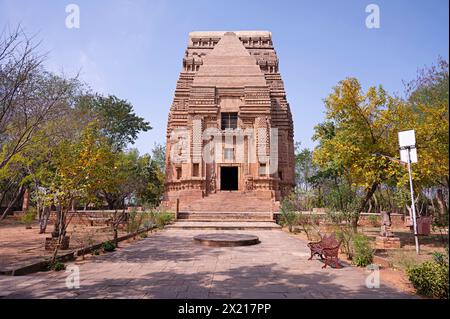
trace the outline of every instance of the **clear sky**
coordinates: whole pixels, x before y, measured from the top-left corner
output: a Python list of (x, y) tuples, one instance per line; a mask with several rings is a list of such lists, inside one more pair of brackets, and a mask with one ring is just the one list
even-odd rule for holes
[[(47, 67), (53, 71), (73, 75), (81, 69), (81, 79), (89, 84), (92, 89), (105, 94), (109, 93), (130, 101), (138, 114), (151, 123), (154, 129), (141, 135), (135, 144), (141, 152), (150, 152), (155, 142), (164, 143), (167, 117), (190, 31), (215, 30), (268, 30), (272, 32), (274, 44), (280, 59), (280, 67), (294, 119), (295, 140), (308, 147), (315, 145), (311, 140), (314, 126), (324, 119), (323, 100), (338, 82), (348, 76), (356, 76), (365, 87), (381, 84), (390, 92), (402, 94), (404, 86), (401, 81), (413, 79), (418, 69), (436, 62), (439, 55), (448, 60), (449, 50), (449, 2), (445, 0), (387, 0), (272, 1), (254, 0), (156, 0), (140, 1), (120, 0), (68, 0), (0, 0), (0, 28), (13, 27), (20, 23), (30, 33), (42, 40), (41, 51), (48, 51)], [(80, 29), (68, 29), (65, 25), (66, 15), (65, 8), (72, 2), (80, 7)], [(380, 29), (366, 28), (366, 5), (376, 3), (380, 9)]]

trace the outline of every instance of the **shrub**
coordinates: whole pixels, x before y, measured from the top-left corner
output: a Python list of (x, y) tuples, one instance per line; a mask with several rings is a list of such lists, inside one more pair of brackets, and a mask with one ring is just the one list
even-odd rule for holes
[(440, 298), (449, 298), (449, 277), (448, 254), (446, 260), (442, 259), (426, 262), (416, 266), (410, 267), (407, 271), (408, 276), (410, 281), (419, 294), (429, 297)]
[(30, 208), (22, 215), (21, 220), (21, 222), (25, 224), (26, 226), (30, 226), (32, 224), (36, 217), (37, 212), (35, 208)]
[(298, 207), (297, 206), (297, 197), (296, 193), (291, 193), (290, 195), (284, 198), (281, 204), (281, 208), (280, 223), (281, 226), (287, 226), (289, 231), (289, 232), (293, 232), (293, 230), (294, 226), (298, 225), (299, 219), (299, 215), (300, 214), (296, 213)]
[(328, 208), (326, 212), (327, 220), (336, 225), (343, 224), (351, 224), (352, 220), (357, 217), (358, 213), (356, 212), (347, 212), (333, 211), (329, 209)]
[(154, 224), (159, 228), (164, 228), (164, 226), (168, 224), (172, 221), (174, 217), (172, 213), (164, 211), (160, 211), (162, 212), (154, 212), (153, 215)]
[(446, 258), (447, 258), (445, 254), (440, 252), (434, 252), (432, 253), (433, 259), (434, 261), (439, 264), (444, 264), (446, 262)]
[(289, 232), (293, 232), (293, 228), (298, 224), (299, 218), (298, 214), (297, 213), (292, 211), (288, 211), (282, 210), (281, 213), (280, 220), (281, 226), (287, 226), (289, 231)]
[(50, 265), (50, 269), (56, 271), (61, 271), (66, 269), (66, 265), (64, 263), (57, 261), (55, 262), (54, 263)]
[(127, 233), (132, 233), (136, 231), (139, 228), (137, 214), (138, 214), (136, 210), (131, 211), (133, 212), (128, 213), (128, 217), (126, 225), (126, 229)]
[(103, 250), (106, 252), (111, 252), (115, 250), (116, 248), (116, 246), (113, 241), (106, 241), (103, 245)]
[(373, 262), (373, 250), (370, 244), (368, 237), (363, 234), (354, 234), (352, 242), (354, 254), (353, 260), (352, 260), (354, 264), (361, 267), (365, 267)]
[(345, 254), (346, 254), (348, 259), (352, 261), (354, 254), (354, 249), (352, 244), (353, 238), (355, 234), (350, 226), (346, 225), (340, 225), (342, 226), (338, 226), (337, 230), (335, 231), (337, 240), (342, 242), (341, 243), (341, 251)]
[(142, 226), (147, 228), (153, 225), (153, 221), (152, 214), (150, 211), (146, 211), (141, 213), (142, 219)]
[(95, 256), (95, 255), (99, 255), (100, 253), (98, 249), (95, 249), (91, 251), (91, 254)]
[(145, 222), (148, 218), (148, 213), (142, 212), (138, 212), (134, 210), (133, 211), (129, 213), (129, 217), (127, 223), (127, 233), (134, 233), (138, 231)]
[(144, 239), (148, 237), (147, 233), (145, 232), (144, 232), (139, 235), (139, 236)]
[(376, 227), (380, 226), (380, 221), (379, 223), (378, 216), (376, 215), (371, 215), (368, 217), (368, 221), (371, 226)]
[(300, 226), (302, 231), (306, 234), (308, 240), (312, 241), (313, 240), (320, 239), (319, 221), (319, 217), (317, 215), (311, 214), (307, 214), (299, 211), (298, 215), (298, 219), (296, 223), (294, 223)]

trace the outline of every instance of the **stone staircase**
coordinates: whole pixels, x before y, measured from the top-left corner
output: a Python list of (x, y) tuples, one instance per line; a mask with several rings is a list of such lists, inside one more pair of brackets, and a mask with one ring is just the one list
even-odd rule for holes
[(201, 222), (216, 221), (243, 222), (268, 222), (273, 221), (273, 216), (271, 212), (224, 212), (206, 211), (204, 212), (199, 211), (195, 212), (182, 212), (178, 213), (178, 220), (183, 221), (197, 221)]
[(172, 224), (165, 227), (168, 229), (195, 230), (276, 230), (281, 229), (281, 226), (272, 221), (260, 222), (252, 222), (240, 221), (236, 222), (228, 221), (209, 221), (205, 222), (197, 221), (188, 221), (190, 220), (183, 221), (179, 220)]
[(258, 212), (271, 212), (278, 209), (278, 203), (270, 199), (263, 197), (259, 197), (253, 193), (247, 193), (228, 191), (223, 191), (209, 195), (199, 200), (193, 202), (184, 207), (182, 206), (180, 210), (182, 212), (247, 212), (251, 213)]
[(222, 191), (215, 194), (211, 194), (203, 199), (192, 202), (188, 205), (180, 207), (180, 211), (177, 217), (177, 222), (168, 226), (168, 228), (197, 230), (272, 230), (281, 228), (274, 222), (273, 211), (278, 211), (279, 203), (265, 197), (258, 197), (257, 194), (251, 194), (247, 193)]

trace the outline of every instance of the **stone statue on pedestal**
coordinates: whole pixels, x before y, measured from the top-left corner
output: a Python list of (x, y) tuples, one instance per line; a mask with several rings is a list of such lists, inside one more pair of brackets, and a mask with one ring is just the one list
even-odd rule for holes
[(381, 230), (380, 235), (384, 237), (393, 237), (393, 234), (390, 229), (392, 225), (390, 213), (385, 211), (381, 211), (380, 213), (381, 219)]

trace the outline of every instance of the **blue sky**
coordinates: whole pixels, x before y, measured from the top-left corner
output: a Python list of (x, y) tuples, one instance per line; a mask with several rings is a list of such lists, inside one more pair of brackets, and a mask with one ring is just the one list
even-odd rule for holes
[[(358, 77), (364, 87), (381, 84), (391, 93), (403, 94), (403, 80), (414, 79), (417, 69), (432, 64), (441, 56), (448, 60), (449, 50), (449, 21), (447, 0), (413, 1), (409, 0), (369, 1), (356, 0), (302, 1), (224, 0), (220, 1), (202, 0), (150, 0), (146, 1), (114, 0), (79, 1), (45, 0), (0, 0), (0, 28), (21, 24), (27, 31), (42, 39), (41, 51), (48, 51), (47, 67), (53, 71), (73, 75), (81, 70), (80, 77), (95, 90), (105, 94), (109, 93), (130, 101), (138, 114), (150, 122), (154, 130), (141, 134), (135, 145), (143, 153), (151, 150), (155, 142), (164, 143), (167, 117), (190, 31), (213, 30), (268, 30), (272, 32), (274, 44), (280, 59), (280, 67), (294, 119), (295, 140), (308, 147), (315, 145), (311, 140), (314, 126), (324, 119), (323, 100), (338, 82), (348, 76)], [(80, 6), (80, 29), (66, 29), (65, 24), (66, 15), (65, 8), (70, 2)], [(372, 2), (380, 7), (380, 29), (367, 29), (365, 23), (367, 15), (364, 8)]]

